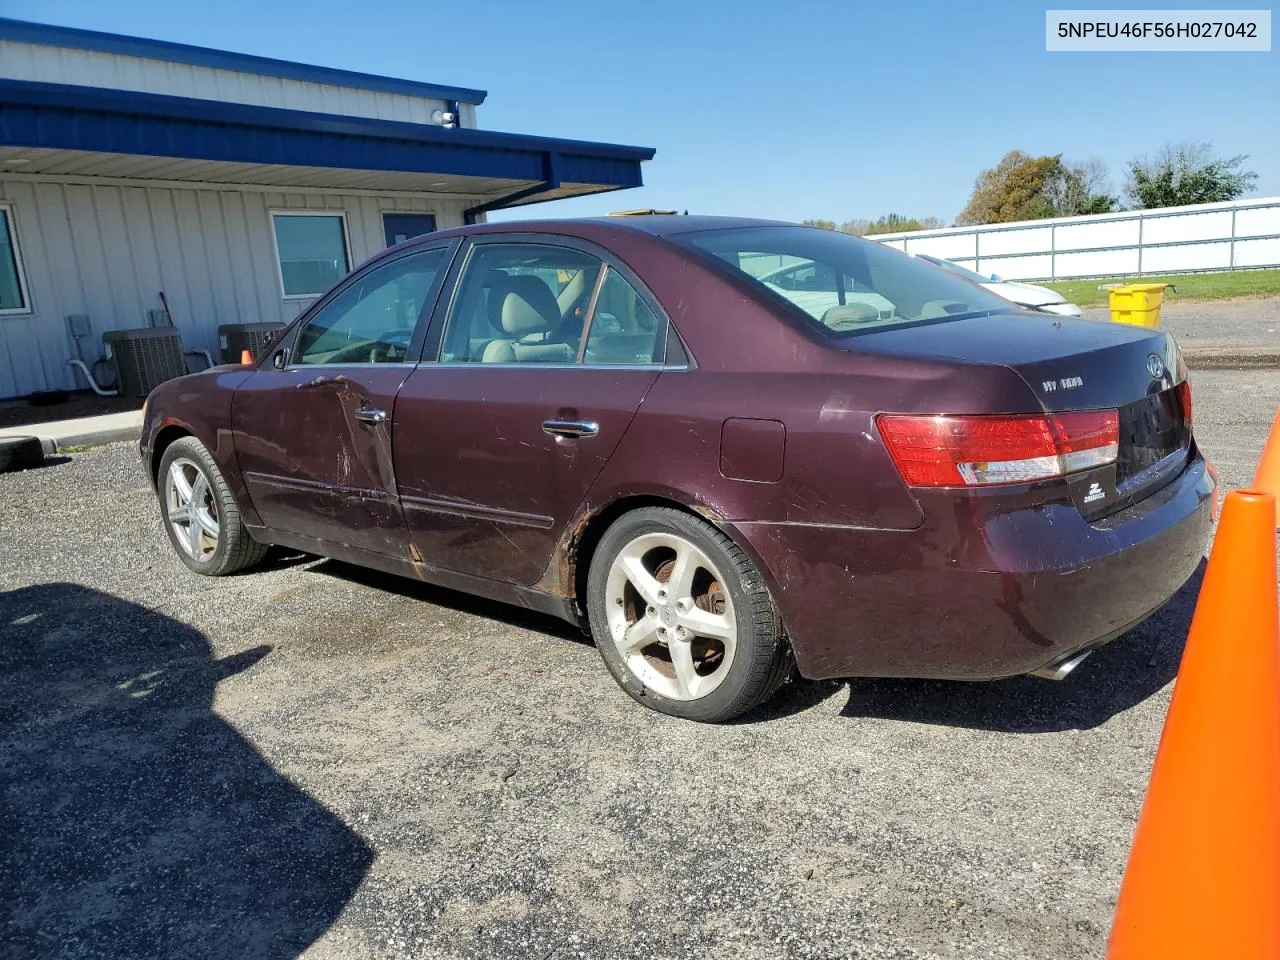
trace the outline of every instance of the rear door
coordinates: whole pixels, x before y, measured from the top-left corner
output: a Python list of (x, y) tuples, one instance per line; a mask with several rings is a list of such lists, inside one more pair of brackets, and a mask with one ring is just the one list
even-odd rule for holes
[(237, 455), (249, 494), (265, 524), (273, 529), (382, 554), (407, 555), (407, 532), (397, 495), (391, 433), (397, 393), (411, 372), (452, 248), (447, 242), (376, 263), (335, 290), (293, 330), (269, 360), (238, 389), (232, 405)]
[[(508, 238), (478, 241), (469, 249), (450, 306), (433, 326), (430, 360), (417, 367), (403, 387), (395, 409), (395, 466), (411, 542), (426, 565), (527, 585), (542, 577), (558, 539), (630, 423), (661, 367), (666, 321), (635, 278), (598, 248), (557, 238), (541, 237), (514, 242)], [(573, 292), (586, 290), (585, 301)]]

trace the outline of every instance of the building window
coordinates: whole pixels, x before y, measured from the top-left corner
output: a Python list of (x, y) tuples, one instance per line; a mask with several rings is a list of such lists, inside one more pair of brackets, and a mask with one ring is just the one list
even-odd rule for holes
[(8, 208), (0, 207), (0, 313), (25, 312), (29, 310), (21, 264), (11, 212)]
[(350, 270), (344, 214), (327, 212), (323, 214), (299, 213), (272, 213), (282, 290), (285, 298), (311, 298), (325, 292)]
[(389, 247), (415, 237), (431, 233), (436, 230), (436, 219), (433, 213), (383, 213), (383, 220), (386, 245)]

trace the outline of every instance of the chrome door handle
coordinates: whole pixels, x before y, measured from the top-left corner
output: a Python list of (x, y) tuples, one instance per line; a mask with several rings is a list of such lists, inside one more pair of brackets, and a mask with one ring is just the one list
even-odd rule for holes
[(386, 414), (383, 410), (370, 407), (363, 407), (355, 411), (355, 418), (364, 423), (375, 425), (384, 423), (386, 419)]
[(577, 438), (589, 437), (597, 435), (599, 431), (599, 424), (592, 421), (549, 419), (543, 422), (542, 428), (546, 433), (556, 437)]

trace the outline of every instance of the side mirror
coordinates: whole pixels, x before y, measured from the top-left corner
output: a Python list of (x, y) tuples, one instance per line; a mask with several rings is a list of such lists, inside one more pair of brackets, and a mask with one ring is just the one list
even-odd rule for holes
[(272, 364), (275, 370), (282, 370), (287, 366), (288, 358), (288, 350), (283, 348), (276, 351), (272, 357)]

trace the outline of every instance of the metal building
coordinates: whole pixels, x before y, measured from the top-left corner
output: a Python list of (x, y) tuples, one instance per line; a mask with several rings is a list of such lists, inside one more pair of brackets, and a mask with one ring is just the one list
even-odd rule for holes
[(653, 149), (482, 131), (475, 118), (485, 91), (388, 78), (154, 40), (0, 19), (0, 398), (88, 385), (66, 362), (74, 353), (67, 317), (88, 315), (90, 353), (100, 349), (102, 333), (155, 323), (164, 299), (186, 348), (217, 353), (219, 325), (288, 320), (349, 269), (395, 240), (474, 220), (490, 210), (641, 185), (641, 162), (653, 157)]

